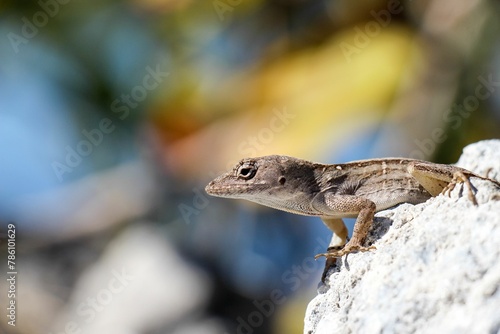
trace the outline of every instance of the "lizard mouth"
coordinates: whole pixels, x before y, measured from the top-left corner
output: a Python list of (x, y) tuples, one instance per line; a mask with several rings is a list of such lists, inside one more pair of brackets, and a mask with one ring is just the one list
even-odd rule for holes
[(218, 184), (212, 181), (205, 187), (205, 191), (210, 195), (221, 197), (232, 198), (238, 198), (242, 197), (247, 194), (249, 190), (255, 191), (257, 187), (254, 183), (253, 185), (247, 184), (238, 184), (224, 185)]

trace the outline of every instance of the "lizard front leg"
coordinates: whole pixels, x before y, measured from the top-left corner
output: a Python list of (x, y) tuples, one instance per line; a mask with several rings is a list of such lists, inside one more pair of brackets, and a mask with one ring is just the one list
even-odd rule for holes
[(341, 248), (347, 243), (348, 231), (342, 219), (338, 218), (320, 217), (324, 223), (333, 233), (332, 238), (329, 245), (329, 248)]
[[(338, 218), (333, 218), (323, 217), (321, 218), (324, 223), (333, 233), (327, 252), (332, 252), (337, 251), (342, 249), (347, 242), (348, 236), (348, 230), (344, 223), (342, 219)], [(331, 257), (326, 259), (325, 266), (322, 274), (321, 281), (325, 282), (328, 271), (332, 268), (336, 266), (337, 262), (337, 258)]]
[(375, 249), (375, 246), (366, 247), (362, 246), (364, 240), (373, 221), (376, 206), (374, 202), (362, 197), (351, 195), (338, 195), (331, 193), (326, 193), (320, 198), (315, 198), (314, 207), (324, 212), (326, 217), (330, 214), (332, 216), (349, 216), (357, 213), (358, 215), (351, 240), (340, 250), (330, 247), (327, 253), (319, 254), (315, 256), (316, 259), (322, 256), (329, 258), (336, 258), (352, 252), (361, 251), (363, 252)]

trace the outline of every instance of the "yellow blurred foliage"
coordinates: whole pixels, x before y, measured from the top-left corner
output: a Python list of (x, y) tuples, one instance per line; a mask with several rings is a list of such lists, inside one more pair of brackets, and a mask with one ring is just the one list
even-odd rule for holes
[[(223, 169), (240, 158), (251, 155), (283, 154), (312, 159), (321, 157), (322, 151), (340, 145), (343, 137), (359, 128), (379, 122), (387, 110), (405, 75), (415, 66), (414, 55), (418, 47), (411, 32), (396, 24), (380, 29), (379, 34), (370, 37), (361, 44), (359, 34), (364, 28), (362, 24), (341, 32), (321, 46), (298, 52), (267, 65), (243, 79), (241, 85), (236, 84), (223, 90), (230, 97), (245, 95), (241, 100), (240, 110), (211, 124), (204, 129), (168, 148), (170, 154), (176, 155), (174, 165), (187, 174), (200, 173), (198, 161), (204, 161), (203, 168), (212, 171)], [(289, 116), (286, 121), (275, 120), (281, 112)], [(356, 52), (346, 57), (345, 46)]]

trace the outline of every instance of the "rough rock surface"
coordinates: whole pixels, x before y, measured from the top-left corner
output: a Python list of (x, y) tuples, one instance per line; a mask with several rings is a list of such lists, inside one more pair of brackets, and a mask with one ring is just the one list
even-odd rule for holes
[[(466, 187), (457, 186), (449, 197), (441, 195), (418, 205), (403, 204), (395, 208), (377, 213), (369, 239), (377, 248), (375, 252), (351, 254), (342, 258), (342, 264), (339, 269), (331, 271), (326, 285), (321, 287), (318, 296), (311, 301), (306, 311), (304, 334), (355, 333), (500, 333), (500, 190), (490, 182), (474, 178), (470, 180), (477, 191), (476, 195), (479, 205), (475, 206), (468, 200)], [(488, 177), (499, 180), (500, 176), (500, 140), (488, 140), (467, 146), (457, 165), (483, 175), (490, 169)]]

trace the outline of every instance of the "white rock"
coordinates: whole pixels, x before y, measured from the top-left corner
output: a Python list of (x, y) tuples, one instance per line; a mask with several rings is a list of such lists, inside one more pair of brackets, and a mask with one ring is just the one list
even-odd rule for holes
[[(450, 197), (441, 195), (417, 206), (403, 204), (394, 209), (377, 213), (375, 223), (369, 237), (377, 247), (375, 252), (351, 254), (342, 263), (340, 270), (330, 273), (325, 291), (311, 301), (306, 311), (304, 334), (355, 333), (496, 333), (500, 331), (500, 190), (490, 182), (474, 178), (470, 181), (477, 190), (478, 207), (474, 206), (467, 197), (467, 187), (456, 186)], [(489, 177), (498, 177), (500, 173), (500, 140), (489, 140), (467, 146), (458, 164), (483, 176), (490, 168)]]

